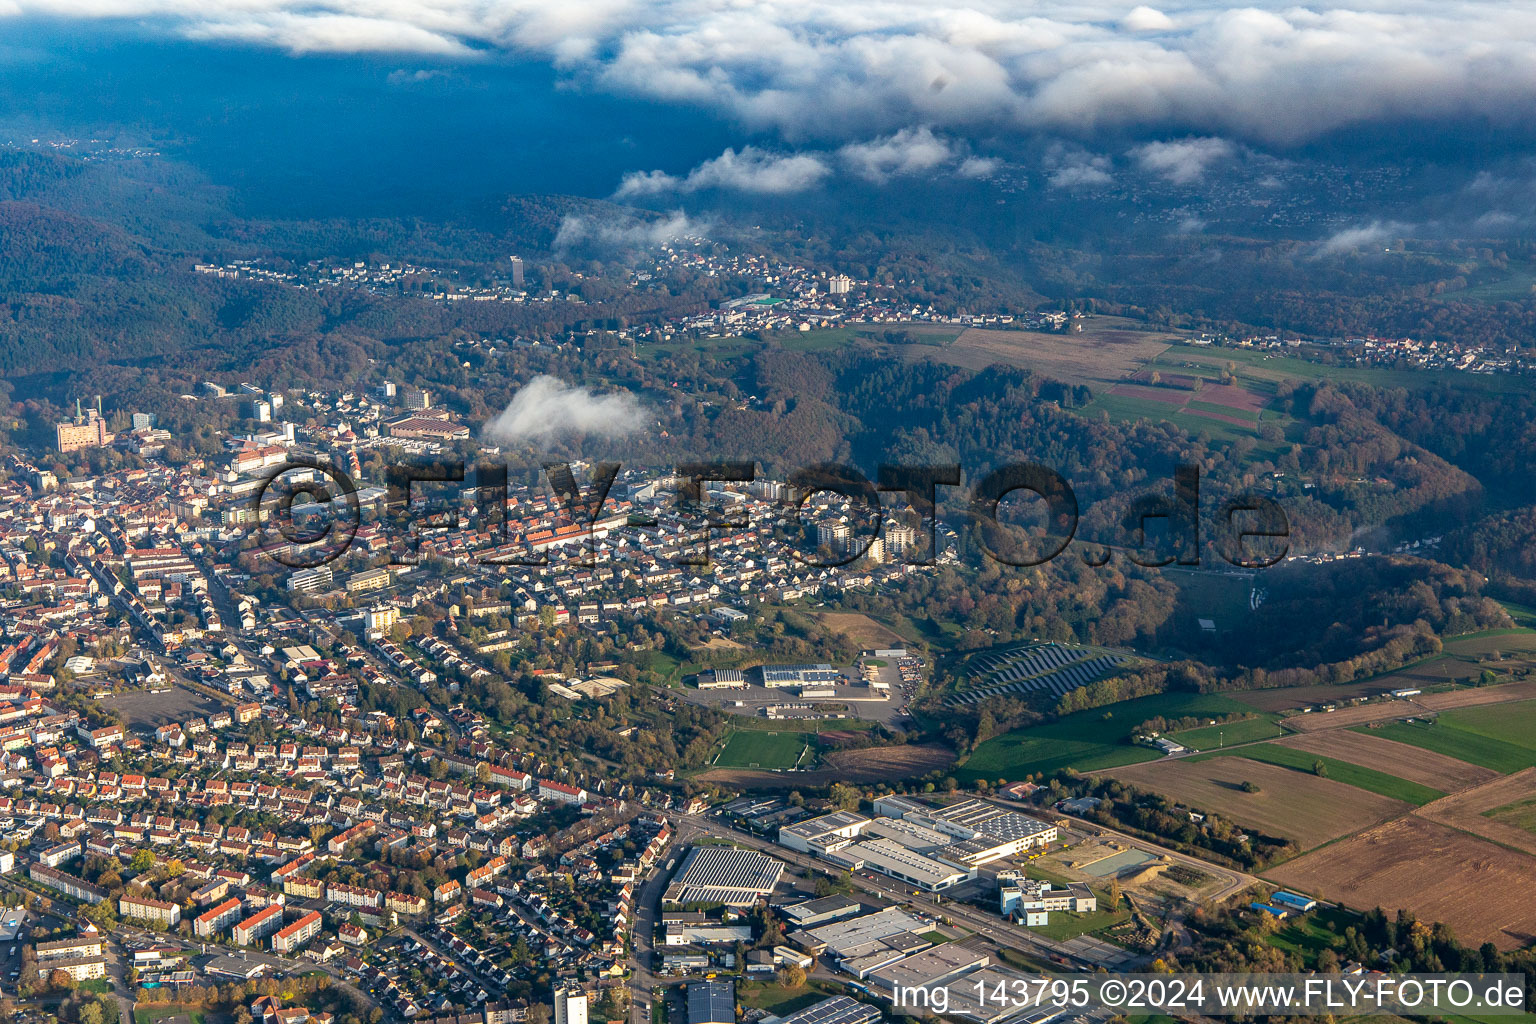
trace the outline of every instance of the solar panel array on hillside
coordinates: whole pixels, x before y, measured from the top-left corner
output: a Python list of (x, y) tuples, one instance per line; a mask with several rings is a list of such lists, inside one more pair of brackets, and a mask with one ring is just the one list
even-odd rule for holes
[(973, 673), (990, 673), (990, 682), (951, 697), (949, 702), (954, 705), (972, 704), (998, 695), (1044, 690), (1058, 696), (1090, 683), (1131, 660), (1118, 654), (1095, 654), (1091, 650), (1064, 646), (1051, 643), (1002, 653), (981, 655), (971, 661), (970, 668)]

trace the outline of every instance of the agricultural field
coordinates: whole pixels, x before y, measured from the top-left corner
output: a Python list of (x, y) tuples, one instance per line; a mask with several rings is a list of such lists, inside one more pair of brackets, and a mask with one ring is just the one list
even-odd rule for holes
[(1346, 702), (1356, 698), (1376, 696), (1383, 692), (1383, 685), (1375, 680), (1345, 684), (1263, 689), (1232, 693), (1233, 698), (1256, 710), (1264, 712), (1277, 712), (1290, 711), (1331, 702)]
[[(1085, 376), (1087, 382), (1109, 382), (1111, 387), (1095, 387), (1095, 399), (1082, 410), (1087, 414), (1107, 413), (1113, 419), (1127, 421), (1141, 419), (1172, 422), (1191, 432), (1204, 433), (1216, 440), (1255, 439), (1261, 425), (1273, 422), (1294, 442), (1297, 423), (1270, 406), (1282, 380), (1358, 381), (1384, 387), (1400, 387), (1413, 390), (1442, 386), (1471, 390), (1503, 392), (1518, 386), (1510, 380), (1487, 375), (1429, 371), (1402, 371), (1371, 367), (1331, 366), (1269, 351), (1205, 347), (1182, 344), (1177, 336), (1170, 336), (1171, 345), (1146, 357), (1135, 371), (1116, 378)], [(1261, 443), (1254, 456), (1271, 457), (1277, 450), (1274, 444)], [(1153, 374), (1158, 376), (1158, 386), (1152, 386)], [(1233, 382), (1222, 382), (1229, 372)]]
[(821, 625), (830, 631), (842, 635), (862, 650), (906, 647), (907, 642), (903, 637), (866, 614), (855, 612), (818, 612), (814, 616)]
[(1334, 757), (1272, 743), (1259, 743), (1239, 748), (1199, 755), (1190, 759), (1197, 761), (1213, 757), (1237, 757), (1279, 766), (1314, 775), (1317, 764), (1321, 762), (1327, 778), (1392, 799), (1415, 805), (1422, 805), (1443, 797), (1445, 792), (1398, 776)]
[(1445, 798), (1421, 808), (1417, 814), (1431, 821), (1536, 855), (1536, 769), (1528, 769)]
[(1280, 741), (1281, 745), (1312, 754), (1338, 758), (1359, 766), (1381, 772), (1447, 793), (1482, 784), (1499, 776), (1486, 768), (1420, 748), (1391, 741), (1364, 730), (1352, 730), (1341, 733), (1310, 733), (1290, 736)]
[(1482, 813), (1484, 816), (1503, 824), (1536, 834), (1536, 796), (1529, 796)]
[(950, 345), (967, 329), (962, 325), (910, 322), (906, 323), (855, 324), (839, 327), (814, 329), (804, 332), (794, 331), (778, 334), (775, 339), (784, 348), (795, 351), (822, 351), (854, 344), (885, 344), (884, 335), (888, 332), (895, 334), (904, 333), (913, 337), (915, 342), (899, 347), (916, 349), (921, 352)]
[(1456, 708), (1443, 712), (1434, 718), (1377, 725), (1372, 734), (1485, 767), (1501, 774), (1509, 774), (1536, 766), (1536, 700)]
[(1462, 688), (1418, 695), (1414, 702), (1434, 711), (1446, 711), (1460, 708), (1525, 701), (1536, 699), (1536, 681), (1522, 681), (1468, 689)]
[(832, 751), (824, 755), (821, 767), (788, 773), (746, 768), (713, 767), (695, 776), (698, 781), (741, 790), (783, 790), (796, 786), (815, 787), (840, 782), (863, 784), (886, 782), (893, 784), (952, 766), (956, 759), (953, 749), (938, 745), (903, 744), (891, 746)]
[(1485, 669), (1498, 674), (1536, 667), (1536, 632), (1522, 627), (1511, 630), (1493, 630), (1447, 640), (1442, 652), (1370, 681), (1381, 692), (1405, 688), (1442, 689), (1448, 684), (1475, 684)]
[(1424, 715), (1426, 710), (1410, 700), (1389, 700), (1341, 708), (1330, 712), (1321, 711), (1296, 715), (1283, 719), (1281, 724), (1292, 731), (1305, 733), (1321, 731), (1346, 729)]
[(1111, 317), (1096, 317), (1082, 322), (1081, 332), (1039, 332), (1004, 329), (968, 328), (948, 347), (937, 350), (918, 345), (905, 347), (904, 354), (911, 360), (930, 358), (978, 371), (997, 362), (1032, 370), (1046, 377), (1071, 383), (1110, 384), (1124, 379), (1166, 349), (1178, 335), (1144, 330), (1135, 322)]
[(1509, 601), (1502, 601), (1502, 605), (1517, 625), (1526, 628), (1536, 627), (1536, 607), (1530, 606)]
[(1200, 374), (1216, 378), (1231, 364), (1238, 379), (1246, 383), (1265, 382), (1274, 385), (1285, 380), (1309, 380), (1356, 381), (1383, 387), (1401, 387), (1412, 391), (1450, 385), (1459, 389), (1505, 393), (1520, 389), (1522, 383), (1515, 377), (1470, 374), (1451, 371), (1401, 370), (1373, 367), (1334, 366), (1264, 350), (1175, 345), (1147, 364), (1147, 369), (1165, 373)]
[[(1178, 758), (1120, 768), (1107, 773), (1125, 782), (1168, 797), (1192, 809), (1215, 814), (1264, 834), (1292, 839), (1306, 851), (1367, 826), (1402, 815), (1413, 806), (1335, 780), (1239, 756), (1214, 756)], [(1255, 793), (1242, 790), (1245, 781), (1257, 787)]]
[(1356, 909), (1408, 909), (1421, 920), (1446, 922), (1460, 941), (1473, 945), (1488, 941), (1507, 951), (1536, 940), (1536, 890), (1528, 884), (1536, 869), (1536, 858), (1424, 819), (1415, 813), (1383, 824), (1266, 871), (1265, 879)]
[(1190, 389), (1134, 383), (1119, 383), (1109, 389), (1109, 396), (1155, 404), (1166, 419), (1194, 428), (1201, 419), (1246, 429), (1250, 436), (1256, 434), (1262, 411), (1271, 398), (1240, 384), (1206, 384)]
[(739, 359), (762, 347), (760, 342), (736, 336), (691, 339), (681, 338), (676, 340), (647, 343), (637, 348), (636, 353), (641, 360), (659, 360), (685, 351), (700, 354), (708, 354), (717, 359)]
[(1203, 715), (1213, 716), (1244, 712), (1249, 709), (1222, 694), (1167, 693), (1132, 700), (1068, 715), (1052, 723), (1011, 732), (988, 740), (980, 745), (955, 775), (965, 783), (980, 779), (1017, 781), (1031, 774), (1050, 774), (1069, 767), (1082, 771), (1102, 770), (1161, 758), (1161, 752), (1129, 743), (1131, 731), (1152, 717), (1176, 718)]
[(774, 732), (755, 730), (739, 730), (731, 733), (714, 763), (717, 767), (777, 770), (793, 768), (814, 757), (814, 741), (801, 732)]

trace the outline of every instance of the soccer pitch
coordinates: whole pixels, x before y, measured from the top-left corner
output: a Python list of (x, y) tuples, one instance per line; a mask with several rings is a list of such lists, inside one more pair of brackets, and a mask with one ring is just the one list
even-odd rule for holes
[(807, 749), (808, 737), (802, 732), (768, 732), (753, 730), (744, 730), (732, 733), (715, 762), (716, 767), (741, 768), (784, 769), (796, 767), (803, 758), (811, 759)]

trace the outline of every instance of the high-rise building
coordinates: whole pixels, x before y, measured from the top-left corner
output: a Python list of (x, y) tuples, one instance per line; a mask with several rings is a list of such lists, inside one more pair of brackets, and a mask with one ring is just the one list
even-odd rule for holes
[(82, 412), (77, 401), (77, 413), (73, 422), (65, 421), (56, 424), (56, 446), (59, 451), (66, 453), (84, 449), (104, 447), (114, 439), (112, 434), (108, 434), (106, 421), (95, 407)]
[(511, 268), (511, 282), (514, 287), (521, 288), (524, 284), (524, 265), (522, 259), (517, 256), (509, 257)]
[(429, 390), (413, 387), (406, 387), (401, 393), (404, 406), (409, 409), (416, 410), (424, 410), (431, 407), (431, 396)]
[(554, 1024), (587, 1024), (588, 1014), (587, 995), (580, 989), (573, 987), (556, 987), (553, 994), (554, 1010)]
[(846, 523), (834, 521), (817, 525), (817, 542), (819, 547), (825, 547), (835, 552), (843, 550), (847, 545), (851, 536), (850, 528)]

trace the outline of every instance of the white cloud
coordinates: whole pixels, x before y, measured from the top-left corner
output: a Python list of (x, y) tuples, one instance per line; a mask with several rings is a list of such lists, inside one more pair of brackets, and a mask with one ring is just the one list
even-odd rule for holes
[(962, 177), (969, 178), (986, 178), (996, 173), (1002, 167), (1002, 162), (996, 158), (972, 156), (962, 161), (958, 168), (956, 173)]
[(701, 164), (681, 178), (659, 171), (633, 172), (625, 176), (617, 192), (620, 198), (672, 192), (691, 192), (703, 189), (721, 189), (770, 194), (785, 194), (807, 190), (817, 184), (832, 171), (819, 156), (808, 154), (777, 155), (749, 146), (738, 152), (729, 148), (720, 156)]
[(1161, 11), (1148, 6), (1138, 6), (1130, 11), (1121, 22), (1122, 27), (1132, 32), (1154, 32), (1172, 30), (1175, 26), (1174, 21)]
[(562, 221), (554, 241), (554, 249), (564, 249), (578, 244), (591, 243), (613, 246), (641, 246), (658, 245), (682, 238), (703, 236), (707, 233), (705, 227), (682, 212), (677, 210), (670, 215), (657, 219), (648, 219), (616, 213), (608, 218), (589, 215), (567, 215)]
[(538, 375), (515, 394), (505, 409), (490, 420), (484, 427), (485, 436), (496, 443), (546, 442), (574, 435), (622, 436), (640, 430), (647, 422), (648, 412), (634, 396), (626, 392), (598, 395), (585, 388), (573, 386), (551, 375)]
[(1175, 184), (1191, 184), (1201, 179), (1210, 165), (1233, 156), (1236, 150), (1231, 143), (1219, 138), (1193, 138), (1173, 141), (1148, 143), (1132, 151), (1132, 155), (1143, 169), (1160, 176)]
[(1315, 255), (1320, 257), (1346, 254), (1361, 249), (1381, 249), (1384, 243), (1402, 234), (1408, 226), (1395, 222), (1372, 221), (1368, 224), (1342, 229), (1317, 244)]
[(904, 129), (891, 135), (865, 142), (851, 143), (839, 149), (839, 156), (851, 172), (871, 182), (883, 183), (893, 176), (927, 172), (952, 161), (956, 156), (949, 142), (937, 136), (927, 126), (914, 129)]
[(777, 0), (568, 0), (556, 5), (536, 0), (236, 0), (0, 0), (0, 15), (136, 20), (196, 38), (280, 47), (295, 52), (413, 53), (472, 60), (499, 53), (550, 62), (579, 86), (696, 105), (799, 146), (813, 140), (828, 146), (927, 127), (946, 136), (1039, 131), (1085, 135), (1103, 127), (1193, 134), (1288, 146), (1361, 123), (1487, 118), (1523, 130), (1536, 95), (1536, 22), (1527, 5), (1500, 0), (1249, 0), (1242, 6), (1171, 0), (1156, 8), (1099, 0), (857, 0), (787, 3)]
[(1106, 156), (1092, 154), (1079, 147), (1056, 143), (1046, 154), (1044, 162), (1047, 172), (1047, 181), (1052, 187), (1070, 189), (1099, 187), (1111, 184), (1113, 180), (1110, 161)]
[(405, 86), (424, 83), (435, 80), (448, 77), (448, 72), (441, 69), (418, 69), (413, 71), (402, 68), (390, 72), (386, 79), (390, 85)]

